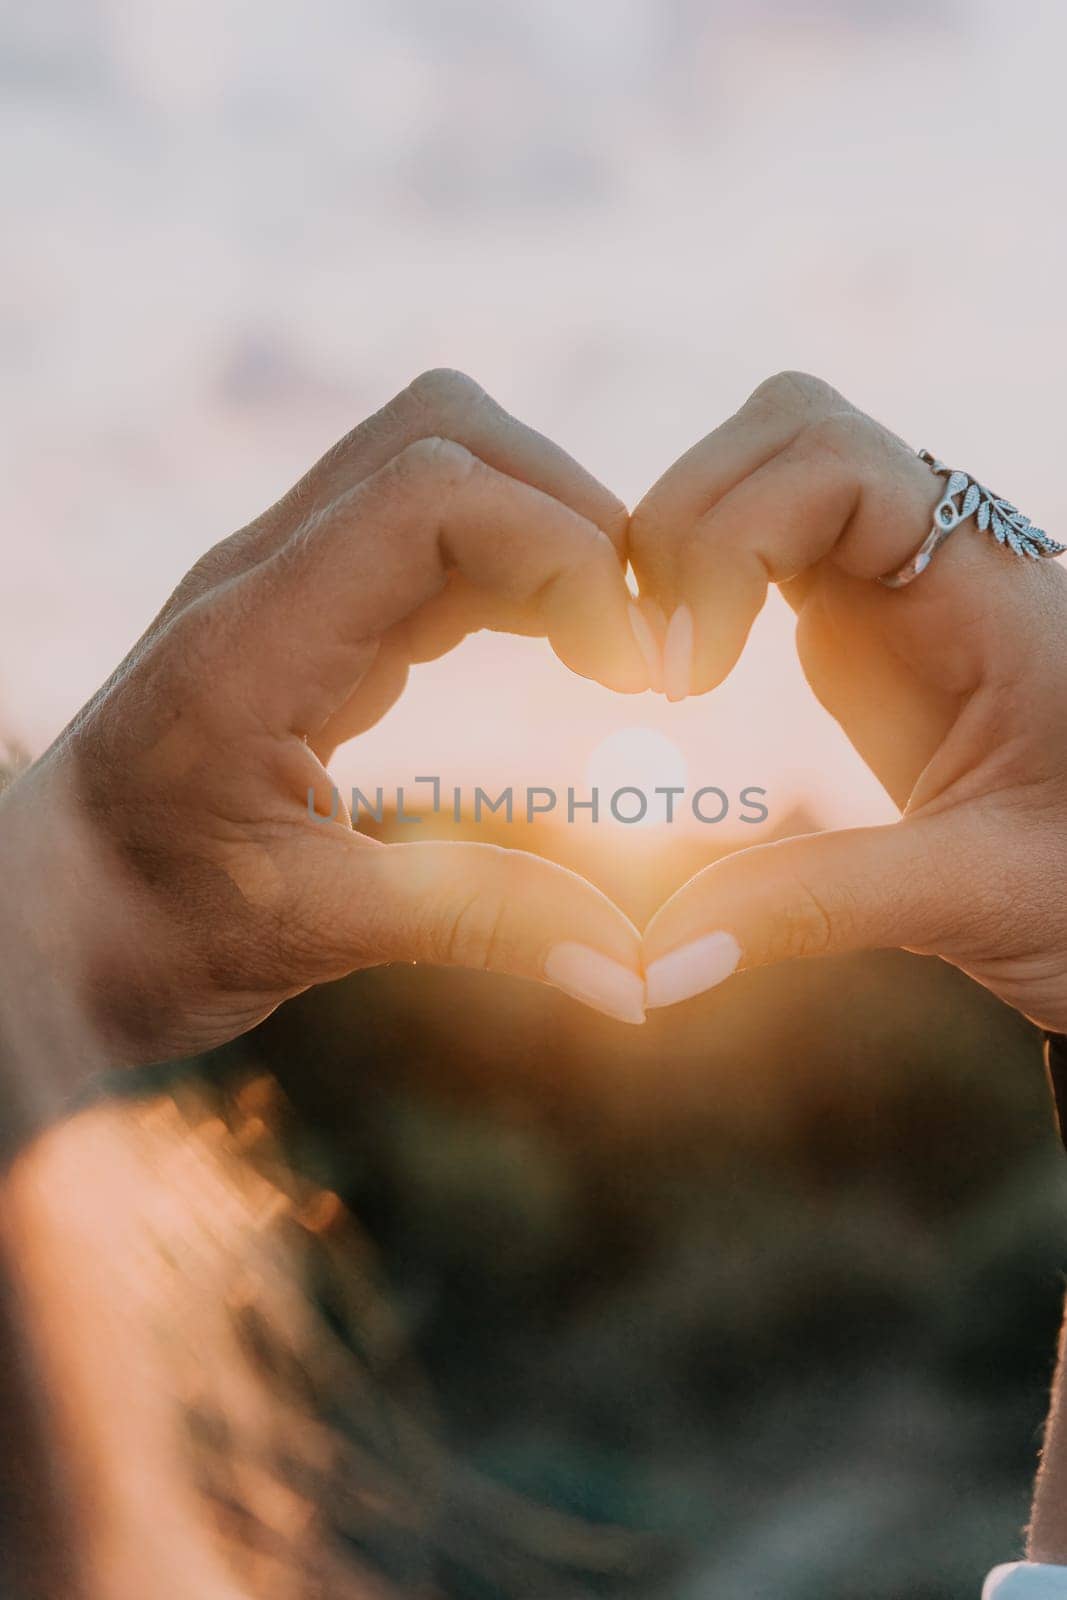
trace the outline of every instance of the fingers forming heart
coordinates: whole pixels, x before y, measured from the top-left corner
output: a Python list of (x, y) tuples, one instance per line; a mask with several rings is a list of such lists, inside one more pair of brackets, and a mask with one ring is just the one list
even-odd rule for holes
[(951, 538), (913, 587), (888, 589), (876, 581), (908, 560), (928, 535), (944, 483), (911, 448), (820, 380), (789, 372), (760, 385), (741, 410), (679, 460), (650, 491), (632, 516), (628, 551), (642, 589), (670, 617), (662, 644), (664, 690), (674, 701), (719, 685), (735, 664), (772, 581), (798, 613), (797, 647), (810, 684), (905, 815), (891, 826), (820, 833), (738, 852), (698, 873), (662, 906), (644, 932), (647, 1005), (667, 1006), (712, 987), (740, 968), (811, 955), (893, 946), (942, 955), (1049, 1028), (1067, 1026), (1067, 996), (1061, 979), (1067, 930), (1056, 896), (1046, 888), (1063, 870), (1056, 846), (1064, 801), (1055, 752), (1063, 747), (1067, 681), (1062, 645), (1067, 586), (1057, 563), (1025, 560), (973, 525)]
[[(555, 448), (507, 416), (465, 379), (430, 374), (335, 452), (308, 478), (315, 519), (294, 563), (291, 540), (257, 573), (256, 626), (275, 604), (287, 618), (315, 615), (352, 639), (356, 657), (340, 649), (312, 681), (285, 662), (284, 682), (302, 693), (283, 713), (324, 758), (350, 730), (353, 704), (367, 708), (368, 684), (352, 685), (359, 652), (371, 634), (386, 642), (373, 671), (395, 675), (398, 661), (429, 659), (478, 626), (546, 634), (565, 663), (617, 690), (662, 689), (673, 701), (719, 684), (735, 663), (771, 581), (802, 587), (820, 566), (865, 587), (916, 544), (931, 492), (926, 471), (908, 451), (824, 384), (792, 374), (761, 387), (741, 411), (665, 473), (621, 532), (617, 503)], [(865, 830), (747, 852), (697, 875), (656, 914), (639, 949), (633, 927), (583, 880), (531, 859), (462, 844), (349, 851), (352, 870), (339, 878), (341, 892), (358, 910), (343, 959), (365, 944), (367, 959), (429, 959), (539, 976), (618, 1018), (642, 1021), (644, 1005), (665, 1006), (704, 990), (743, 966), (824, 949), (919, 936), (926, 895), (901, 889), (919, 851), (909, 830)], [(643, 589), (636, 603), (626, 595), (621, 562), (629, 554)], [(449, 436), (423, 434), (435, 406), (449, 429)], [(391, 428), (403, 449), (390, 457), (379, 441)], [(346, 478), (340, 459), (349, 452), (358, 482)]]
[[(430, 372), (338, 444), (276, 506), (199, 561), (119, 670), (21, 789), (77, 795), (131, 881), (115, 910), (120, 952), (96, 963), (95, 992), (152, 996), (138, 1026), (170, 1010), (180, 1021), (138, 1041), (137, 1050), (197, 1049), (229, 1037), (302, 988), (384, 960), (452, 962), (542, 979), (627, 1022), (707, 988), (740, 968), (799, 954), (894, 943), (944, 954), (986, 979), (974, 930), (997, 920), (994, 907), (958, 921), (960, 903), (982, 899), (961, 852), (978, 840), (988, 856), (989, 818), (938, 814), (962, 785), (973, 802), (985, 774), (1033, 752), (1033, 712), (1011, 732), (998, 767), (1000, 727), (990, 709), (1027, 701), (1018, 686), (1067, 675), (1053, 642), (1032, 641), (1034, 604), (1063, 615), (1062, 572), (993, 570), (1013, 558), (990, 541), (954, 537), (914, 588), (889, 592), (874, 580), (904, 562), (924, 537), (937, 491), (926, 464), (827, 385), (792, 373), (759, 387), (744, 408), (666, 472), (629, 518), (620, 502), (556, 446), (509, 416), (467, 378)], [(478, 627), (542, 635), (573, 670), (626, 694), (657, 687), (673, 700), (717, 686), (732, 668), (772, 581), (798, 611), (798, 648), (811, 685), (907, 814), (903, 824), (782, 842), (737, 854), (697, 875), (661, 908), (641, 938), (622, 912), (582, 878), (535, 856), (471, 844), (385, 845), (353, 833), (348, 815), (293, 814), (293, 801), (326, 793), (331, 752), (382, 714), (401, 692), (410, 664), (438, 656)], [(1063, 747), (1063, 731), (1050, 711), (1037, 755), (1018, 781), (1031, 792), (1044, 750)], [(101, 949), (100, 918), (87, 909), (92, 925), (72, 946)], [(628, 557), (641, 587), (635, 602), (624, 577)]]

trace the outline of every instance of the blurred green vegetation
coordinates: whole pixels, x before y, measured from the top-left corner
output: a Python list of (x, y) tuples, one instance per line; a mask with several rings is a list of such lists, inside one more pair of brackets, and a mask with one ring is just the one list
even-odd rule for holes
[[(288, 1146), (293, 1164), (340, 1192), (377, 1248), (384, 1284), (436, 1399), (445, 1446), (455, 1461), (542, 1505), (653, 1536), (662, 1558), (641, 1593), (736, 1600), (975, 1600), (988, 1566), (1019, 1555), (1060, 1317), (1067, 1172), (1052, 1120), (1036, 1031), (944, 963), (887, 951), (741, 975), (718, 991), (625, 1029), (540, 986), (475, 973), (410, 967), (374, 970), (302, 996), (221, 1057), (213, 1071), (267, 1066), (296, 1109)], [(639, 920), (707, 854), (688, 844), (638, 864), (628, 841), (598, 856), (598, 878)], [(429, 1592), (461, 1597), (614, 1593), (570, 1576), (507, 1583), (439, 1562)]]

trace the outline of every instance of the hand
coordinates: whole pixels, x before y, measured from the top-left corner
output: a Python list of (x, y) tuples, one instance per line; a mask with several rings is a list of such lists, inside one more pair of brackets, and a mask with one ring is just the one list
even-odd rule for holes
[(630, 1022), (643, 1019), (639, 940), (628, 920), (584, 879), (528, 854), (472, 844), (384, 845), (352, 831), (347, 813), (322, 822), (309, 815), (308, 791), (328, 818), (333, 797), (325, 766), (336, 746), (376, 721), (402, 691), (409, 664), (437, 657), (480, 626), (546, 635), (568, 666), (625, 693), (648, 687), (648, 670), (634, 634), (621, 557), (627, 520), (624, 508), (565, 454), (503, 412), (470, 379), (430, 372), (331, 450), (276, 506), (198, 561), (130, 655), (54, 746), (0, 801), (0, 846), (7, 893), (0, 929), (6, 961), (6, 1033), (21, 1035), (23, 1057), (84, 1050), (111, 1064), (165, 1058), (212, 1046), (253, 1025), (289, 995), (368, 964), (415, 960), (480, 967), (545, 979)]
[(891, 590), (874, 581), (902, 565), (928, 534), (942, 484), (908, 446), (815, 378), (787, 373), (760, 386), (738, 413), (684, 456), (650, 491), (631, 519), (631, 558), (643, 590), (671, 619), (664, 645), (664, 686), (672, 699), (713, 689), (731, 671), (772, 581), (797, 612), (797, 651), (813, 690), (904, 812), (899, 824), (819, 834), (744, 851), (699, 873), (666, 903), (645, 932), (649, 1005), (666, 1004), (710, 986), (733, 970), (800, 956), (891, 945), (942, 956), (1044, 1027), (1067, 1032), (1067, 575), (1056, 562), (1019, 559), (968, 523), (950, 537), (926, 571), (907, 589)]

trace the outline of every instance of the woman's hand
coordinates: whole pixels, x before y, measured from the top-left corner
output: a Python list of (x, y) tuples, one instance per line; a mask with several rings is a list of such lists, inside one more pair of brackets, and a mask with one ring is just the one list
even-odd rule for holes
[(728, 675), (773, 581), (797, 612), (797, 648), (811, 687), (904, 812), (897, 825), (825, 833), (744, 851), (699, 873), (659, 911), (645, 934), (649, 1005), (667, 1004), (708, 987), (734, 970), (803, 955), (891, 945), (941, 955), (1046, 1028), (1067, 1032), (1067, 575), (1056, 562), (1022, 560), (965, 522), (911, 586), (893, 591), (875, 580), (900, 567), (925, 539), (944, 485), (909, 447), (817, 379), (788, 373), (761, 385), (741, 410), (673, 466), (638, 506), (631, 523), (631, 558), (643, 590), (671, 620), (664, 646), (664, 684), (671, 699), (710, 690)]
[(340, 443), (276, 506), (201, 559), (115, 674), (46, 755), (8, 791), (0, 805), (0, 861), (6, 889), (0, 924), (7, 984), (0, 996), (0, 1035), (30, 1062), (55, 1050), (114, 1063), (166, 1058), (217, 1044), (247, 1028), (305, 987), (375, 963), (415, 960), (480, 967), (549, 980), (624, 1020), (641, 1021), (643, 995), (637, 935), (625, 917), (583, 879), (528, 854), (468, 843), (383, 845), (352, 832), (347, 815), (316, 821), (308, 812), (309, 789), (326, 817), (333, 799), (325, 765), (336, 745), (376, 721), (402, 691), (409, 664), (441, 655), (477, 627), (545, 634), (568, 666), (625, 693), (648, 687), (648, 669), (634, 634), (621, 561), (627, 518), (621, 504), (560, 450), (504, 413), (470, 379), (430, 372)]

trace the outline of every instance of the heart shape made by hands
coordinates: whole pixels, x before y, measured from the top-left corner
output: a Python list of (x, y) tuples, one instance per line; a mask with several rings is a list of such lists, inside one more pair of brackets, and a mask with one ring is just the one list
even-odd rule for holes
[[(811, 955), (893, 945), (943, 956), (1037, 1020), (1067, 1022), (1067, 1003), (1046, 948), (1067, 949), (1064, 922), (1026, 936), (1027, 959), (1004, 963), (1001, 884), (1031, 883), (1038, 905), (1041, 871), (1010, 825), (1011, 808), (1030, 791), (1034, 721), (1020, 683), (1051, 708), (1047, 746), (1060, 742), (1067, 689), (1049, 694), (1065, 667), (1044, 635), (1033, 650), (1033, 605), (1062, 614), (1064, 573), (1051, 563), (1020, 561), (994, 540), (956, 537), (913, 589), (884, 585), (926, 539), (944, 487), (921, 456), (819, 379), (787, 371), (760, 385), (742, 408), (673, 464), (622, 524), (617, 502), (555, 458), (550, 468), (519, 451), (519, 476), (551, 490), (594, 523), (639, 581), (632, 599), (601, 570), (592, 584), (580, 562), (539, 589), (539, 626), (568, 665), (622, 692), (651, 687), (675, 702), (714, 689), (733, 669), (772, 582), (796, 612), (798, 656), (813, 691), (905, 815), (899, 823), (821, 833), (740, 851), (705, 868), (666, 901), (641, 936), (639, 963), (614, 940), (570, 938), (544, 952), (541, 974), (585, 1001), (628, 1020), (703, 992), (742, 967)], [(486, 625), (526, 631), (522, 604), (511, 618), (485, 618)], [(1011, 684), (1010, 703), (995, 686)]]
[[(428, 373), (332, 449), (276, 506), (197, 562), (142, 639), (55, 746), (4, 797), (10, 903), (25, 908), (12, 948), (41, 952), (107, 1023), (100, 1056), (109, 1063), (174, 1056), (229, 1040), (301, 990), (367, 965), (417, 961), (474, 966), (547, 981), (628, 1022), (708, 988), (739, 968), (818, 953), (894, 945), (944, 956), (1046, 1027), (1067, 1030), (1067, 916), (1051, 893), (1066, 806), (1053, 753), (1067, 744), (1067, 654), (1058, 648), (1066, 578), (1056, 563), (1022, 560), (990, 536), (955, 534), (912, 588), (882, 586), (926, 539), (942, 486), (922, 459), (823, 382), (790, 372), (771, 380), (669, 469), (632, 512), (552, 442), (517, 422), (465, 377)], [(580, 875), (525, 852), (466, 842), (384, 843), (359, 832), (332, 806), (328, 763), (336, 747), (376, 721), (401, 693), (411, 664), (436, 658), (478, 628), (546, 636), (564, 664), (620, 693), (659, 688), (673, 701), (712, 690), (732, 670), (772, 581), (796, 612), (798, 656), (814, 692), (903, 811), (903, 821), (757, 845), (708, 866), (669, 898), (642, 932)], [(1027, 914), (1003, 918), (1007, 893)]]

